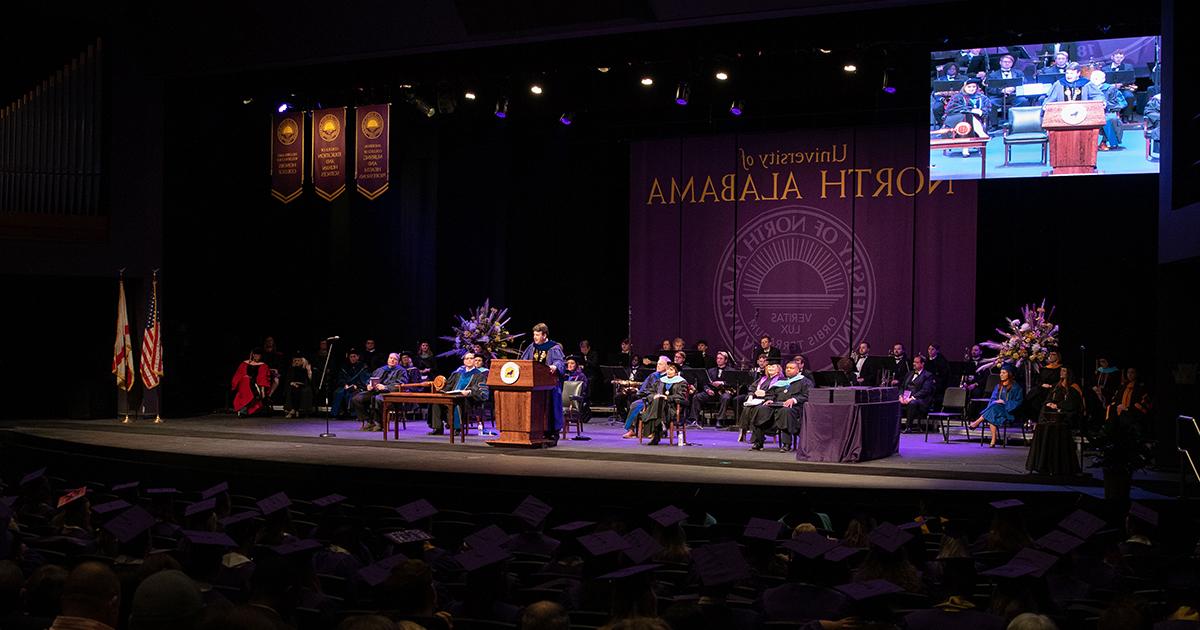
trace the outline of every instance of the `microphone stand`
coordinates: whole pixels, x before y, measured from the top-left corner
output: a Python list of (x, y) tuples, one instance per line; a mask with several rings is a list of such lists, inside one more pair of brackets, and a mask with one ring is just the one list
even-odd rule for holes
[[(318, 396), (323, 390), (323, 383), (326, 377), (329, 360), (335, 344), (337, 340), (330, 340), (327, 349), (327, 353), (318, 387)], [(330, 431), (330, 418), (331, 412), (326, 412), (326, 425), (324, 433), (318, 435), (322, 438), (331, 438), (337, 436)]]

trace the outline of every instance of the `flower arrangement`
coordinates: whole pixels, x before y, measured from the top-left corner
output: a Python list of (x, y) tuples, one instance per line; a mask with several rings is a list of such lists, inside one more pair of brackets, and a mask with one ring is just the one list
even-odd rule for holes
[(1045, 361), (1048, 353), (1058, 345), (1059, 327), (1048, 320), (1053, 314), (1053, 306), (1047, 311), (1044, 299), (1040, 305), (1024, 305), (1021, 310), (1021, 318), (1009, 320), (1007, 331), (997, 327), (996, 331), (1004, 341), (986, 341), (979, 343), (982, 347), (998, 351), (997, 355), (982, 363), (977, 370), (981, 372), (1006, 363), (1012, 363), (1019, 368), (1027, 362), (1035, 367)]
[(513, 335), (507, 329), (508, 322), (507, 309), (499, 309), (490, 306), (490, 298), (480, 307), (469, 310), (466, 316), (458, 316), (459, 324), (452, 327), (453, 336), (444, 336), (439, 338), (453, 343), (453, 348), (437, 356), (461, 356), (472, 350), (475, 345), (479, 345), (493, 358), (504, 354), (517, 355), (517, 349), (510, 347), (513, 341), (523, 336), (524, 333)]

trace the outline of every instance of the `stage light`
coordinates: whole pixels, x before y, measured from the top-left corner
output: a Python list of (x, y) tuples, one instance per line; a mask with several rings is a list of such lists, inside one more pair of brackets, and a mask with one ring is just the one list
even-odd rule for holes
[(279, 113), (283, 113), (294, 107), (288, 102), (283, 102), (278, 105), (277, 112)]
[(883, 75), (882, 91), (888, 94), (895, 94), (897, 90), (893, 85), (890, 85), (889, 80), (888, 73), (885, 71)]
[(596, 68), (596, 70), (601, 73), (606, 73), (610, 71), (610, 67), (604, 66), (600, 66)]
[(242, 104), (244, 105), (248, 105), (252, 104), (254, 100), (252, 96), (247, 96), (242, 99)]
[(732, 102), (729, 109), (730, 114), (734, 116), (740, 116), (743, 114), (744, 106), (744, 101), (739, 99)]
[(543, 87), (539, 84), (532, 84), (529, 89), (532, 94), (537, 95), (541, 95), (543, 92)]
[(502, 119), (507, 117), (509, 105), (508, 99), (505, 97), (500, 97), (497, 101), (495, 108), (495, 116)]
[(680, 81), (675, 94), (675, 103), (678, 105), (685, 106), (688, 104), (690, 95), (690, 89), (687, 83)]
[(848, 73), (853, 73), (857, 71), (857, 67), (853, 64), (848, 64), (844, 65), (843, 70)]
[(724, 81), (728, 80), (729, 76), (727, 72), (723, 71), (719, 71), (714, 74), (716, 79), (720, 81)]
[(469, 90), (463, 93), (464, 98), (468, 100), (476, 100), (477, 96), (475, 92)]
[(818, 48), (818, 51), (822, 54), (829, 54), (833, 51), (830, 49), (822, 48)]
[(646, 86), (652, 86), (654, 82), (653, 78), (647, 75), (648, 76), (643, 76), (640, 80), (641, 85)]
[(559, 122), (564, 125), (568, 126), (572, 124), (575, 115), (571, 112), (565, 112), (559, 117)]

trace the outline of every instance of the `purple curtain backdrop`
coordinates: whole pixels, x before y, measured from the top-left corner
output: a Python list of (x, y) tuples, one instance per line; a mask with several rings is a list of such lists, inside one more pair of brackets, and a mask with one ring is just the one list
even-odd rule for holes
[(631, 146), (630, 261), (631, 336), (637, 353), (656, 349), (662, 339), (682, 336), (690, 344), (705, 338), (715, 350), (731, 350), (740, 361), (746, 359), (762, 334), (769, 334), (785, 354), (804, 352), (815, 369), (827, 367), (832, 356), (845, 354), (858, 339), (870, 341), (876, 354), (885, 354), (893, 342), (903, 342), (910, 352), (937, 341), (954, 358), (956, 348), (973, 342), (976, 217), (975, 182), (928, 181), (924, 151), (914, 151), (919, 130), (905, 127), (862, 127), (643, 141)]

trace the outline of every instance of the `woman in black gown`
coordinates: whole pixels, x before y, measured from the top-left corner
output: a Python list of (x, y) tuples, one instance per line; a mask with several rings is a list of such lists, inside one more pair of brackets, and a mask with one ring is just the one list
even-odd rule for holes
[[(1072, 371), (1066, 367), (1058, 367), (1059, 380), (1044, 397), (1039, 413), (1039, 420), (1027, 460), (1027, 469), (1033, 472), (1056, 475), (1071, 475), (1079, 473), (1079, 464), (1074, 443), (1073, 430), (1079, 425), (1084, 409), (1082, 390), (1075, 381)], [(1047, 371), (1044, 367), (1040, 378), (1044, 379)]]
[(689, 393), (689, 384), (679, 374), (679, 368), (673, 363), (666, 366), (666, 375), (655, 385), (655, 389), (647, 401), (643, 429), (650, 428), (653, 436), (648, 445), (657, 445), (666, 427), (673, 421), (677, 422), (681, 419), (676, 413), (677, 403), (686, 406)]

